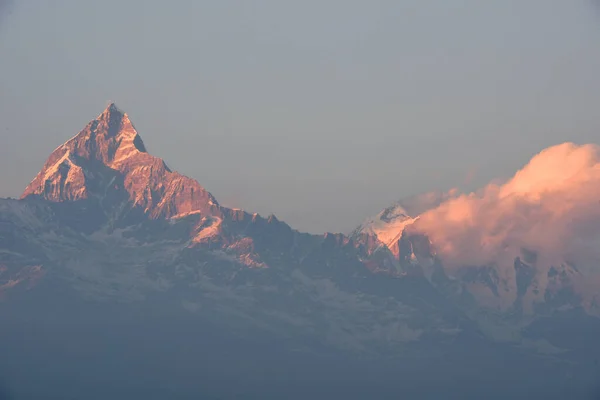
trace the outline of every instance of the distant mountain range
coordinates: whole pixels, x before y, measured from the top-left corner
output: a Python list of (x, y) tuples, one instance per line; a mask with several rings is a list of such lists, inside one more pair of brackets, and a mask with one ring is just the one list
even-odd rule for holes
[[(435, 240), (419, 229), (419, 219), (432, 218), (427, 212), (460, 197), (457, 192), (425, 194), (401, 201), (369, 219), (349, 235), (300, 233), (277, 218), (224, 207), (196, 181), (170, 169), (164, 161), (149, 154), (128, 115), (112, 104), (78, 134), (53, 151), (40, 172), (26, 188), (20, 200), (0, 199), (0, 319), (7, 328), (0, 336), (6, 354), (3, 372), (25, 394), (31, 370), (41, 375), (37, 389), (30, 388), (32, 396), (52, 389), (69, 390), (71, 398), (107, 398), (113, 388), (148, 398), (176, 398), (198, 390), (228, 398), (270, 386), (263, 398), (319, 396), (326, 392), (301, 392), (337, 384), (349, 390), (333, 395), (364, 399), (351, 383), (365, 381), (373, 398), (393, 398), (403, 386), (408, 398), (436, 398), (452, 389), (462, 398), (504, 398), (543, 388), (558, 396), (556, 387), (587, 390), (599, 374), (600, 290), (591, 281), (589, 270), (569, 261), (547, 264), (542, 254), (523, 245), (510, 259), (478, 265), (447, 266)], [(426, 376), (438, 389), (418, 380)], [(284, 373), (294, 369), (297, 380)], [(98, 369), (104, 378), (91, 378)], [(301, 388), (289, 392), (295, 381)]]

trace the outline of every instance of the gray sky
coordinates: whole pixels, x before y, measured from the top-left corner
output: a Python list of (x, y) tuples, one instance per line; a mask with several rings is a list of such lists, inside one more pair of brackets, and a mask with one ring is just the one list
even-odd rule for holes
[(11, 8), (0, 8), (0, 39), (0, 196), (18, 196), (54, 148), (75, 134), (111, 100), (129, 113), (150, 152), (165, 159), (171, 167), (198, 180), (225, 205), (267, 214), (272, 212), (296, 228), (313, 232), (347, 231), (398, 198), (428, 190), (461, 186), (469, 190), (498, 177), (507, 177), (545, 146), (567, 141), (600, 143), (600, 14), (591, 0), (442, 0), (370, 1), (334, 0), (297, 1), (103, 0), (13, 0)]

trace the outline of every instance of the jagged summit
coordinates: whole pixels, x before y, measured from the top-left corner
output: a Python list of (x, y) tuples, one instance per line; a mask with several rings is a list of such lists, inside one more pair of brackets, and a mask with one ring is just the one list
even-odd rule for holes
[(37, 195), (54, 202), (71, 201), (96, 197), (103, 198), (115, 191), (125, 191), (129, 201), (153, 217), (164, 217), (169, 218), (193, 213), (210, 214), (218, 213), (219, 206), (215, 198), (195, 181), (169, 169), (163, 160), (148, 153), (144, 144), (128, 115), (111, 102), (103, 112), (74, 137), (56, 149), (49, 157), (42, 169), (24, 191), (22, 197)]
[(355, 236), (362, 234), (374, 235), (380, 241), (387, 246), (394, 252), (398, 251), (397, 245), (405, 228), (417, 221), (420, 215), (430, 209), (436, 207), (444, 201), (457, 195), (458, 191), (455, 188), (447, 192), (434, 191), (408, 197), (401, 199), (383, 210), (375, 216), (368, 218), (358, 227), (353, 231), (352, 235)]
[(144, 147), (142, 141), (133, 124), (129, 118), (128, 114), (118, 107), (114, 102), (110, 102), (103, 112), (95, 119), (104, 123), (109, 127), (108, 136), (123, 135), (128, 135), (137, 136), (142, 148)]
[(125, 114), (116, 104), (115, 102), (111, 101), (110, 101), (105, 109), (102, 114), (109, 113), (116, 113)]

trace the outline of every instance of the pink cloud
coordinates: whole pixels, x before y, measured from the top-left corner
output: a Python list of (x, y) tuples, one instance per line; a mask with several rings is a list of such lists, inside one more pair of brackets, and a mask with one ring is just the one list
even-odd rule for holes
[(455, 268), (463, 266), (480, 266), (499, 261), (509, 262), (525, 248), (541, 255), (546, 263), (559, 263), (565, 260), (573, 262), (579, 267), (600, 272), (600, 147), (592, 144), (579, 146), (572, 143), (564, 143), (547, 149), (541, 152), (504, 184), (491, 184), (477, 192), (454, 197), (427, 211), (408, 229), (428, 235), (438, 254), (448, 268)]

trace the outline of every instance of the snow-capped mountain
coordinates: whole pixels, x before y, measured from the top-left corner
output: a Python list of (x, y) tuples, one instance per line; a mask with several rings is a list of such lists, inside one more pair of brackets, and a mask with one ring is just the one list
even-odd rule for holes
[(179, 218), (195, 213), (218, 216), (219, 208), (214, 197), (195, 181), (169, 169), (164, 161), (147, 153), (143, 142), (126, 113), (121, 112), (112, 102), (106, 110), (74, 137), (53, 152), (40, 172), (24, 191), (22, 198), (33, 195), (37, 195), (52, 202), (74, 201), (92, 198), (97, 198), (100, 204), (109, 209), (115, 208), (112, 200), (123, 194), (132, 205), (141, 209), (151, 218)]
[(381, 242), (387, 246), (393, 248), (395, 244), (399, 239), (406, 226), (412, 224), (418, 216), (414, 217), (410, 216), (408, 212), (399, 203), (391, 206), (385, 209), (374, 217), (366, 219), (351, 235), (354, 236), (361, 234), (373, 235)]
[(438, 206), (443, 202), (457, 195), (458, 191), (454, 189), (447, 192), (430, 192), (405, 198), (384, 209), (380, 213), (373, 217), (368, 218), (358, 227), (351, 233), (350, 237), (356, 237), (362, 235), (368, 235), (375, 236), (377, 240), (387, 247), (398, 257), (398, 243), (405, 228), (415, 222), (422, 213)]
[[(456, 268), (446, 265), (435, 239), (416, 229), (422, 218), (460, 195), (455, 191), (423, 195), (403, 200), (366, 221), (350, 235), (336, 234), (315, 235), (298, 232), (274, 216), (266, 217), (223, 206), (196, 181), (170, 169), (164, 161), (149, 154), (128, 115), (112, 104), (73, 138), (55, 149), (19, 200), (0, 199), (0, 318), (9, 326), (34, 326), (49, 330), (51, 325), (74, 327), (77, 321), (86, 321), (102, 332), (129, 319), (150, 315), (153, 331), (158, 329), (157, 315), (174, 321), (179, 330), (194, 332), (198, 323), (204, 328), (202, 335), (233, 335), (226, 347), (236, 343), (276, 345), (295, 353), (374, 357), (382, 369), (381, 360), (401, 356), (410, 361), (486, 354), (489, 360), (512, 356), (519, 367), (539, 363), (538, 356), (549, 357), (560, 366), (600, 353), (587, 336), (563, 331), (564, 323), (587, 332), (599, 327), (596, 298), (583, 290), (586, 277), (576, 266), (567, 262), (546, 267), (542, 256), (523, 249), (508, 268), (497, 263)], [(184, 339), (187, 347), (199, 346), (192, 337)], [(11, 343), (9, 330), (0, 343)], [(62, 333), (59, 346), (69, 346)]]
[[(426, 334), (452, 336), (461, 331), (461, 315), (433, 310), (428, 313), (429, 322), (414, 326), (412, 318), (423, 319), (420, 309), (400, 299), (406, 296), (401, 288), (406, 285), (389, 262), (386, 249), (371, 251), (365, 243), (339, 234), (312, 235), (297, 232), (273, 216), (266, 217), (220, 206), (213, 196), (195, 181), (169, 169), (164, 161), (147, 153), (142, 140), (126, 114), (112, 104), (75, 136), (53, 152), (40, 172), (25, 190), (20, 200), (3, 200), (0, 204), (0, 220), (5, 228), (0, 260), (11, 291), (57, 285), (94, 300), (140, 301), (160, 292), (178, 293), (182, 307), (200, 312), (211, 304), (231, 313), (246, 316), (234, 323), (246, 322), (271, 329), (295, 327), (296, 334), (320, 331), (320, 339), (332, 345), (356, 350), (366, 348), (368, 342), (411, 342)], [(399, 289), (392, 297), (383, 299), (370, 281), (383, 274)], [(380, 307), (386, 317), (380, 320), (375, 316)]]
[(405, 227), (415, 222), (419, 215), (429, 210), (438, 206), (443, 202), (454, 197), (458, 194), (458, 190), (454, 189), (447, 192), (430, 192), (405, 198), (384, 209), (380, 213), (373, 217), (368, 218), (350, 235), (368, 234), (377, 236), (378, 240), (387, 245), (393, 245), (393, 243), (398, 241)]
[[(560, 310), (583, 309), (589, 315), (600, 316), (600, 286), (597, 273), (584, 271), (565, 258), (550, 259), (541, 251), (528, 250), (524, 243), (515, 245), (504, 244), (504, 249), (493, 262), (478, 264), (446, 265), (443, 254), (438, 254), (440, 244), (428, 236), (419, 225), (423, 214), (431, 220), (439, 214), (436, 209), (450, 209), (476, 194), (461, 196), (455, 189), (447, 193), (433, 192), (402, 200), (385, 209), (376, 216), (368, 219), (351, 234), (351, 238), (372, 237), (376, 246), (387, 248), (394, 256), (397, 269), (403, 273), (420, 273), (438, 290), (443, 292), (464, 310), (478, 320), (478, 315), (492, 312), (501, 317), (495, 321), (500, 324), (505, 315), (520, 316), (520, 323), (513, 326), (517, 330), (537, 319)], [(462, 217), (458, 212), (450, 217), (460, 221)], [(461, 223), (476, 224), (480, 222), (472, 219)], [(492, 328), (489, 332), (493, 335), (496, 329)], [(486, 325), (491, 322), (487, 315)], [(513, 224), (510, 220), (503, 224)], [(597, 265), (591, 263), (592, 270)], [(474, 241), (473, 246), (479, 245)]]

